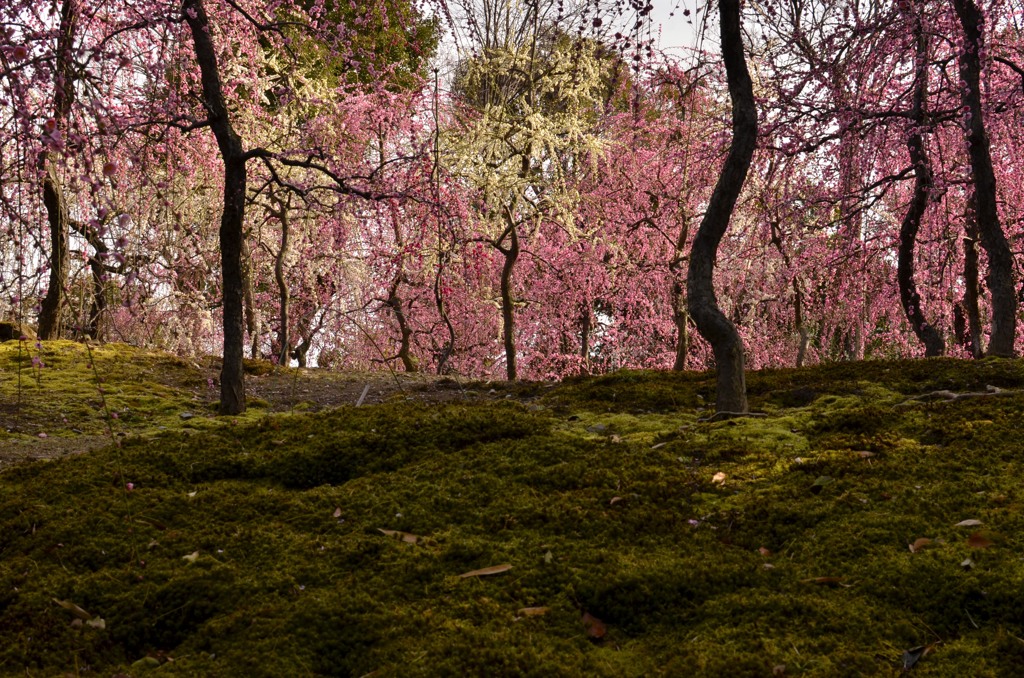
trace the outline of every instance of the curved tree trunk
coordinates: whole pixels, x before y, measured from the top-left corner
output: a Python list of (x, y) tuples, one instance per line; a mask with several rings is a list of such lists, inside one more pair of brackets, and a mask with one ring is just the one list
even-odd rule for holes
[(708, 340), (714, 350), (717, 372), (717, 393), (716, 408), (718, 413), (746, 413), (748, 409), (745, 384), (743, 346), (735, 327), (719, 309), (713, 286), (713, 272), (719, 244), (728, 227), (732, 212), (746, 177), (756, 145), (757, 117), (751, 80), (745, 62), (740, 23), (740, 0), (720, 0), (721, 42), (732, 107), (732, 144), (705, 214), (692, 246), (687, 282), (688, 308), (700, 333)]
[(502, 310), (503, 332), (503, 343), (506, 357), (507, 379), (514, 382), (517, 378), (517, 371), (516, 350), (514, 334), (514, 302), (512, 284), (512, 276), (520, 251), (517, 229), (513, 222), (506, 232), (509, 239), (508, 247), (501, 246), (499, 240), (499, 250), (505, 256), (500, 279), (500, 290)]
[(918, 18), (915, 22), (916, 46), (915, 86), (911, 114), (911, 132), (906, 143), (915, 174), (914, 193), (901, 227), (899, 244), (897, 277), (903, 309), (914, 332), (925, 347), (925, 357), (942, 356), (945, 351), (945, 344), (940, 334), (925, 318), (915, 280), (914, 262), (916, 239), (922, 218), (927, 208), (932, 186), (932, 174), (929, 159), (924, 147), (924, 140), (921, 130), (926, 124), (924, 108), (928, 85), (927, 64), (927, 43)]
[[(56, 339), (63, 333), (62, 314), (66, 295), (65, 291), (70, 261), (68, 245), (69, 237), (69, 214), (63, 190), (49, 150), (40, 152), (39, 161), (43, 173), (42, 184), (43, 200), (49, 226), (51, 243), (49, 276), (47, 293), (41, 303), (38, 337), (42, 339)], [(55, 90), (53, 119), (56, 131), (66, 136), (70, 112), (74, 99), (75, 71), (72, 56), (80, 9), (77, 0), (64, 0), (62, 6), (55, 69)]]
[[(405, 240), (402, 233), (400, 222), (396, 215), (392, 214), (392, 224), (398, 258), (397, 267), (388, 290), (386, 305), (392, 309), (399, 327), (400, 336), (399, 349), (397, 356), (402, 363), (404, 371), (412, 373), (419, 371), (419, 361), (412, 353), (412, 341), (413, 331), (405, 312), (404, 302), (399, 293), (402, 282), (406, 280), (406, 267)], [(381, 156), (383, 158), (383, 142)]]
[(989, 269), (987, 280), (992, 298), (992, 316), (988, 355), (1010, 357), (1014, 355), (1017, 301), (1013, 277), (1013, 258), (999, 220), (996, 198), (996, 181), (991, 158), (989, 140), (985, 130), (980, 87), (981, 62), (980, 53), (983, 48), (982, 17), (975, 0), (952, 0), (963, 31), (963, 47), (959, 59), (960, 76), (963, 83), (962, 104), (970, 115), (967, 131), (967, 141), (975, 190), (975, 207), (981, 244), (988, 257)]
[(244, 340), (243, 305), (243, 285), (241, 259), (247, 176), (246, 159), (241, 140), (231, 124), (221, 82), (216, 53), (211, 37), (209, 21), (202, 0), (183, 0), (182, 17), (189, 26), (193, 39), (197, 62), (200, 68), (204, 102), (208, 113), (208, 121), (217, 141), (225, 167), (223, 206), (219, 233), (223, 294), (223, 362), (220, 381), (221, 389), (220, 413), (231, 415), (243, 413), (245, 409), (244, 373), (242, 364)]

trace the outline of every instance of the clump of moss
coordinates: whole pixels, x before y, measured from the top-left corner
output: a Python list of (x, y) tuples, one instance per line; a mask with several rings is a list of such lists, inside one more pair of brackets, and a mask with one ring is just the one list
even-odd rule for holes
[[(764, 676), (785, 667), (785, 675), (883, 675), (900, 670), (906, 649), (935, 644), (913, 670), (924, 675), (1014, 675), (1024, 669), (1024, 625), (1019, 616), (1024, 580), (1024, 487), (1016, 435), (1024, 394), (932, 402), (911, 397), (939, 388), (1013, 387), (1020, 374), (1015, 361), (927, 361), (933, 381), (917, 386), (901, 372), (924, 375), (918, 363), (870, 363), (751, 374), (752, 401), (764, 417), (705, 422), (708, 375), (620, 374), (531, 391), (529, 407), (511, 401), (429, 405), (404, 400), (321, 412), (266, 415), (213, 428), (126, 437), (121, 446), (49, 463), (18, 466), (0, 474), (0, 628), (15, 630), (0, 645), (0, 674), (52, 673), (69, 667), (135, 675), (150, 666), (168, 674), (339, 675), (677, 675)], [(503, 564), (491, 574), (460, 576)]]

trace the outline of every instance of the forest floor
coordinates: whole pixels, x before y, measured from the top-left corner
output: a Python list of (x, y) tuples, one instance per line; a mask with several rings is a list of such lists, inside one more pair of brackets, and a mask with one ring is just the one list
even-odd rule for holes
[[(29, 343), (8, 342), (0, 345), (0, 469), (23, 460), (51, 459), (108, 445), (114, 438), (177, 427), (196, 428), (217, 424), (220, 360), (214, 357), (191, 359), (146, 352), (119, 343), (89, 347), (75, 342), (48, 342), (42, 352)], [(340, 372), (316, 369), (278, 368), (269, 362), (245, 359), (246, 389), (250, 407), (259, 417), (272, 412), (315, 412), (344, 405), (373, 405), (397, 398), (412, 402), (487, 401), (507, 398), (529, 403), (536, 388), (499, 381), (484, 382), (406, 372)], [(83, 402), (67, 402), (72, 395), (82, 396)], [(114, 417), (102, 416), (107, 409)], [(68, 417), (69, 410), (79, 413)]]
[(1020, 435), (1024, 403), (1024, 362), (1017, 360), (864, 362), (749, 373), (752, 418), (713, 421), (705, 404), (713, 401), (714, 379), (706, 373), (625, 372), (552, 384), (465, 383), (417, 375), (330, 374), (247, 363), (250, 408), (243, 417), (215, 417), (217, 361), (193, 361), (123, 346), (47, 342), (33, 354), (9, 341), (0, 352), (0, 675), (248, 675), (729, 676), (1024, 675), (1024, 449)]

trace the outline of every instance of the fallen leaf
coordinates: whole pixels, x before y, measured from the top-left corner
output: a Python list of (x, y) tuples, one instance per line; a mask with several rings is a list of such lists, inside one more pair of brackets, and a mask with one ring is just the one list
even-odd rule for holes
[(772, 676), (784, 676), (786, 673), (786, 664), (778, 664), (773, 667), (772, 672)]
[(770, 557), (773, 553), (768, 549), (762, 546), (758, 550), (759, 553), (764, 557)]
[(67, 600), (59, 600), (52, 597), (52, 601), (61, 607), (71, 612), (77, 618), (84, 621), (90, 620), (93, 618), (91, 614), (72, 602)]
[(962, 521), (961, 521), (954, 526), (959, 527), (972, 527), (979, 526), (983, 524), (980, 520), (974, 519), (967, 519)]
[(604, 622), (587, 612), (582, 615), (582, 620), (587, 636), (595, 640), (603, 638), (607, 632), (607, 628)]
[(968, 570), (974, 568), (974, 562), (971, 558), (967, 558), (960, 563), (961, 567)]
[(717, 472), (712, 478), (712, 483), (719, 484), (724, 484), (727, 478), (727, 474), (723, 472)]
[(196, 562), (199, 557), (199, 551), (197, 550), (190, 554), (183, 556), (182, 555), (182, 559), (186, 561), (190, 564)]
[(911, 544), (909, 545), (909, 549), (912, 553), (916, 553), (923, 549), (927, 546), (932, 543), (932, 539), (923, 537), (917, 539)]
[(105, 630), (105, 620), (99, 617), (96, 617), (85, 622), (86, 626), (100, 630)]
[(541, 616), (546, 615), (550, 608), (546, 607), (526, 607), (518, 609), (517, 614), (526, 617), (532, 617)]
[(875, 456), (875, 453), (870, 451), (858, 451), (856, 454), (860, 457), (865, 459), (870, 458)]
[(621, 501), (622, 501), (622, 497), (618, 496), (611, 498), (611, 499), (608, 504), (613, 505)]
[(401, 531), (378, 528), (379, 531), (385, 535), (399, 540), (405, 543), (415, 544), (419, 541), (420, 537), (414, 534)]
[(667, 445), (668, 444), (666, 442), (658, 443), (650, 447), (651, 450), (655, 450), (665, 446), (666, 445)]
[(506, 572), (512, 569), (512, 564), (501, 564), (464, 573), (459, 575), (460, 578), (467, 578), (493, 575)]
[(332, 515), (332, 517), (336, 518), (340, 518), (342, 514), (340, 507), (336, 508)]
[(193, 491), (188, 493), (187, 492), (187, 496), (190, 498), (194, 498), (197, 494), (197, 491)]
[(617, 444), (622, 442), (622, 438), (620, 436), (616, 435), (613, 434), (610, 438), (610, 440), (613, 444)]
[(979, 532), (975, 532), (970, 535), (967, 540), (968, 545), (972, 548), (981, 549), (987, 548), (993, 545), (993, 541), (989, 539)]

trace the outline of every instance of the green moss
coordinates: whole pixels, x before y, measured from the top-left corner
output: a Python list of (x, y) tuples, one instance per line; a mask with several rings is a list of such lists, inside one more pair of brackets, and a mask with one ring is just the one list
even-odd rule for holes
[[(312, 413), (267, 414), (267, 406), (241, 420), (194, 416), (191, 430), (155, 428), (163, 406), (169, 421), (192, 398), (195, 369), (168, 359), (113, 346), (111, 360), (132, 356), (132, 369), (181, 373), (181, 383), (149, 402), (131, 379), (112, 376), (103, 388), (145, 420), (117, 446), (44, 464), (22, 465), (0, 473), (0, 628), (13, 630), (0, 645), (0, 675), (50, 675), (74, 666), (100, 674), (155, 672), (182, 675), (313, 675), (765, 676), (784, 664), (787, 676), (889, 675), (898, 672), (905, 649), (938, 643), (913, 670), (923, 675), (1018, 675), (1024, 668), (1024, 561), (1024, 469), (1017, 434), (1024, 394), (937, 402), (909, 398), (936, 389), (1020, 388), (1018, 361), (869, 363), (750, 374), (751, 401), (764, 417), (703, 422), (712, 384), (707, 375), (629, 373), (509, 391), (510, 400), (427, 405), (405, 400)], [(77, 349), (58, 344), (42, 383), (90, 398)], [(72, 602), (104, 622), (104, 629), (80, 623), (53, 599)], [(589, 638), (581, 618), (585, 611), (608, 625), (603, 638)], [(462, 579), (461, 573), (506, 563), (513, 569), (500, 574)], [(547, 613), (529, 617), (521, 609), (539, 607)], [(982, 526), (956, 526), (969, 518)]]

